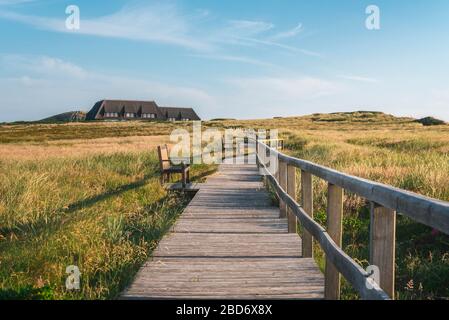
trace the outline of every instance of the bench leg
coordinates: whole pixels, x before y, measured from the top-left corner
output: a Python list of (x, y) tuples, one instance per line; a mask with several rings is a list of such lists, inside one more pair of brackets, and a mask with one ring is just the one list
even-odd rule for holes
[(184, 171), (186, 170), (182, 171), (182, 184), (183, 188), (186, 188), (186, 171)]
[(165, 173), (162, 174), (161, 179), (162, 183), (169, 183), (170, 181), (170, 173), (165, 172)]

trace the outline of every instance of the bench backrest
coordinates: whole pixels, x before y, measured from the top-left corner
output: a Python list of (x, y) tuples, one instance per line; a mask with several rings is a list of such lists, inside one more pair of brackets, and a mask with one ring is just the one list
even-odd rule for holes
[(164, 170), (169, 168), (170, 166), (169, 153), (168, 146), (166, 145), (161, 145), (163, 146), (158, 146), (158, 151), (160, 166), (161, 170)]

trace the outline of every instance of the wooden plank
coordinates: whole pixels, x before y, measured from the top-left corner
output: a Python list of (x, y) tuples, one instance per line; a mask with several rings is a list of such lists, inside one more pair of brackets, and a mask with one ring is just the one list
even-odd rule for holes
[[(280, 185), (282, 189), (286, 191), (287, 189), (287, 164), (284, 162), (280, 161), (279, 164), (279, 178), (278, 180)], [(280, 218), (285, 218), (287, 215), (287, 209), (285, 203), (281, 200), (279, 200), (280, 214)]]
[(391, 299), (395, 299), (395, 243), (396, 221), (396, 212), (393, 210), (379, 206), (371, 202), (370, 247), (370, 263), (373, 265), (378, 267), (380, 272), (379, 277), (380, 282), (379, 284), (382, 289), (388, 294)]
[[(292, 198), (296, 200), (296, 167), (289, 165), (287, 167), (287, 192)], [(287, 211), (288, 227), (288, 232), (291, 233), (297, 233), (297, 219), (293, 212), (289, 207)]]
[(130, 287), (124, 298), (131, 298), (146, 297), (148, 291), (153, 293), (152, 298), (185, 298), (196, 297), (202, 299), (213, 297), (227, 299), (231, 298), (256, 299), (262, 298), (283, 299), (299, 299), (322, 298), (322, 292), (323, 280), (312, 259), (303, 259), (301, 264), (296, 258), (255, 258), (250, 261), (240, 258), (231, 259), (197, 258), (188, 258), (184, 259), (176, 258), (156, 258), (148, 266), (147, 270), (141, 270), (138, 275), (139, 281)]
[[(313, 185), (312, 176), (309, 172), (301, 171), (301, 199), (302, 207), (309, 217), (313, 219)], [(309, 258), (313, 257), (313, 239), (311, 234), (306, 228), (302, 228), (302, 251), (304, 257)]]
[(230, 257), (298, 257), (302, 255), (298, 249), (300, 246), (300, 238), (288, 233), (280, 234), (250, 234), (202, 233), (185, 233), (175, 232), (168, 237), (163, 239), (154, 253), (154, 257), (219, 257), (223, 258)]
[(233, 218), (237, 219), (260, 218), (279, 218), (279, 209), (274, 207), (258, 208), (240, 208), (218, 207), (213, 208), (201, 207), (192, 207), (188, 206), (182, 215), (183, 219), (224, 219)]
[(279, 209), (268, 202), (269, 196), (260, 179), (259, 173), (254, 165), (220, 165), (218, 173), (206, 180), (189, 205), (168, 234), (160, 241), (152, 256), (139, 271), (133, 282), (121, 296), (125, 299), (321, 299), (324, 295), (324, 278), (313, 260), (302, 258), (300, 237), (293, 233), (288, 233), (287, 219), (279, 219)]
[(173, 229), (174, 232), (193, 233), (266, 233), (285, 233), (287, 228), (287, 219), (265, 218), (240, 218), (214, 219), (208, 218), (210, 219), (182, 219), (177, 223)]
[[(343, 189), (335, 185), (329, 184), (328, 187), (327, 221), (327, 232), (334, 241), (337, 246), (341, 248), (342, 244), (342, 231), (343, 209)], [(325, 274), (325, 298), (329, 300), (340, 300), (340, 288), (341, 278), (340, 274), (336, 268), (332, 263), (330, 259), (326, 259)]]

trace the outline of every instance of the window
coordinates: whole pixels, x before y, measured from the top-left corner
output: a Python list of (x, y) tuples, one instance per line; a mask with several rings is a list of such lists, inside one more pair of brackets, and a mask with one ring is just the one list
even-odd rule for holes
[(124, 115), (128, 118), (134, 118), (135, 116), (135, 114), (133, 113), (127, 113)]
[(170, 117), (169, 116), (168, 121), (175, 122), (176, 120), (176, 118)]
[(142, 116), (142, 118), (146, 118), (153, 119), (157, 118), (157, 115), (155, 114), (143, 113)]
[(183, 118), (182, 121), (190, 121), (190, 119), (188, 118)]

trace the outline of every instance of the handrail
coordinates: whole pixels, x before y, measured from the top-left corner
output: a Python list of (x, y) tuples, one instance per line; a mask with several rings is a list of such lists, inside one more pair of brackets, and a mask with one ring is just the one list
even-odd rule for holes
[[(338, 272), (342, 274), (352, 286), (356, 289), (363, 299), (389, 299), (394, 297), (395, 217), (397, 212), (407, 216), (417, 221), (449, 234), (449, 203), (437, 200), (383, 184), (345, 174), (329, 168), (307, 161), (288, 156), (260, 141), (256, 140), (257, 163), (266, 173), (267, 179), (274, 188), (280, 200), (281, 216), (287, 210), (297, 218), (307, 233), (317, 240), (326, 255), (326, 298), (339, 298), (339, 279)], [(372, 263), (380, 263), (379, 270), (386, 275), (378, 284), (371, 279), (369, 274), (340, 248), (341, 240), (343, 189), (352, 192), (372, 202), (371, 210), (370, 251)], [(331, 221), (331, 228), (327, 231), (310, 216), (313, 212), (311, 179), (312, 174), (329, 182), (328, 207), (328, 228)], [(304, 175), (310, 176), (305, 181), (309, 199), (303, 197), (302, 201), (308, 201), (307, 207), (301, 207), (295, 200), (295, 179), (294, 168), (300, 168)], [(303, 255), (311, 257), (312, 240), (303, 238)], [(271, 173), (267, 166), (267, 151), (270, 151), (270, 163), (273, 158), (279, 161), (279, 165), (275, 166), (275, 173)], [(289, 233), (291, 223), (297, 224), (289, 219)], [(304, 251), (305, 240), (308, 253)], [(329, 263), (335, 270), (328, 268)], [(288, 185), (293, 182), (292, 186)]]
[(383, 184), (343, 173), (337, 171), (308, 161), (295, 158), (284, 154), (260, 142), (274, 155), (278, 155), (279, 160), (308, 172), (333, 184), (341, 187), (379, 205), (389, 208), (409, 217), (416, 221), (449, 235), (449, 203)]
[(280, 185), (276, 178), (271, 174), (257, 153), (258, 162), (266, 173), (270, 183), (274, 188), (279, 198), (290, 208), (301, 223), (317, 240), (329, 259), (360, 294), (363, 299), (378, 300), (389, 300), (388, 295), (370, 278), (368, 273), (360, 266), (340, 248), (336, 244), (329, 235), (324, 228), (307, 215), (301, 207)]
[[(269, 173), (267, 176), (279, 197), (285, 202), (306, 229), (316, 238), (326, 255), (342, 274), (360, 294), (363, 299), (376, 300), (390, 300), (388, 296), (370, 276), (367, 272), (340, 248), (336, 244), (329, 235), (324, 228), (307, 215), (295, 200), (285, 192), (273, 176)], [(265, 165), (263, 169), (267, 170)]]

